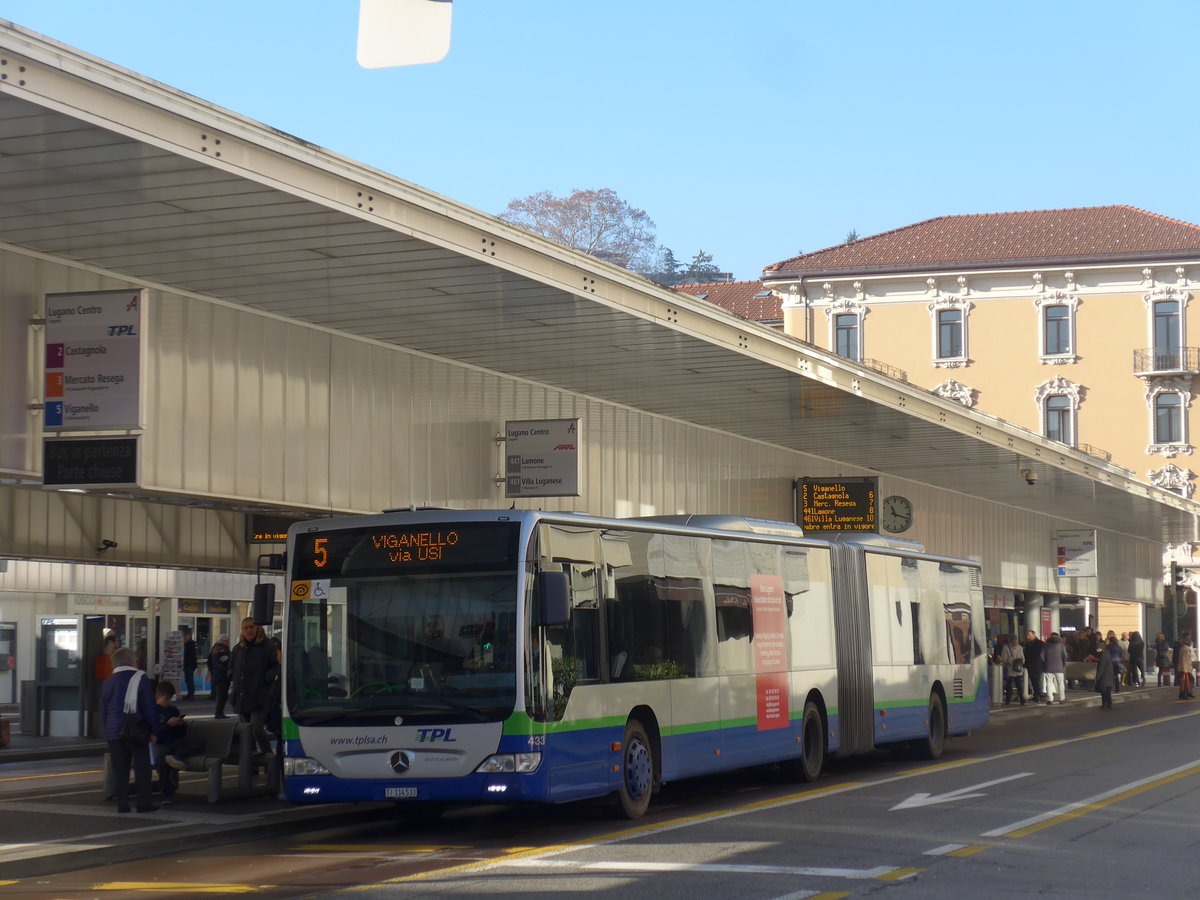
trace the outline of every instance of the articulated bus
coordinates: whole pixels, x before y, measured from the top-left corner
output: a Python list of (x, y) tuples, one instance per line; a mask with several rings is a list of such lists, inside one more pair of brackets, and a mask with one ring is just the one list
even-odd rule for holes
[(793, 524), (714, 516), (608, 520), (570, 512), (420, 510), (297, 523), (288, 538), (289, 596), (283, 609), (285, 793), (292, 802), (395, 801), (417, 809), (486, 802), (562, 802), (613, 795), (618, 811), (637, 819), (662, 783), (738, 767), (777, 763), (790, 776), (814, 781), (829, 757), (865, 753), (879, 746), (936, 759), (947, 737), (979, 729), (988, 719), (981, 578), (977, 563), (928, 555), (917, 544), (876, 537), (808, 538)]

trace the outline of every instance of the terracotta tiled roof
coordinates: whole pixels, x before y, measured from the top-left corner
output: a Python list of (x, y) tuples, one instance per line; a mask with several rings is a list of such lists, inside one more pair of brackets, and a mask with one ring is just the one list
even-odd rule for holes
[(1125, 258), (1150, 258), (1184, 252), (1200, 252), (1200, 226), (1154, 214), (1127, 205), (1083, 208), (949, 216), (935, 218), (775, 263), (763, 271), (768, 278), (784, 273), (918, 270), (948, 265), (992, 267), (1030, 263), (1114, 260)]
[(675, 291), (699, 297), (741, 317), (754, 321), (763, 322), (780, 321), (783, 317), (780, 298), (772, 293), (764, 297), (755, 295), (767, 293), (762, 281), (744, 281), (677, 285), (670, 288)]

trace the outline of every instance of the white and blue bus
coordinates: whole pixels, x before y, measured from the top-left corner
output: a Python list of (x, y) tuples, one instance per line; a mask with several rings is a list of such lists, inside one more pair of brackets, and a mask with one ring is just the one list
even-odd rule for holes
[(888, 747), (936, 759), (947, 737), (977, 730), (989, 719), (981, 580), (977, 563), (928, 555), (916, 544), (875, 537), (807, 538), (793, 524), (714, 516), (614, 519), (551, 512), (420, 510), (299, 523), (288, 534), (289, 599), (283, 604), (285, 793), (294, 802), (389, 801), (422, 806), (530, 801), (559, 802), (614, 794), (626, 816), (641, 817), (661, 783), (723, 770), (774, 762), (801, 779), (817, 779), (827, 759)]

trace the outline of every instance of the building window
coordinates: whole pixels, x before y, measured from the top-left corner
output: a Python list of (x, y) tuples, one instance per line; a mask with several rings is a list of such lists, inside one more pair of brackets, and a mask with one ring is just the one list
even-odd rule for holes
[(1189, 442), (1188, 410), (1191, 400), (1191, 380), (1189, 376), (1148, 379), (1146, 399), (1151, 418), (1150, 425), (1152, 441), (1145, 452), (1172, 458), (1179, 455), (1189, 455), (1193, 452)]
[(1173, 300), (1161, 300), (1153, 302), (1153, 347), (1155, 360), (1154, 371), (1165, 371), (1176, 370), (1181, 367), (1182, 334), (1180, 302)]
[(963, 316), (961, 310), (940, 310), (938, 314), (938, 325), (937, 354), (939, 359), (958, 358), (963, 357)]
[(1065, 291), (1055, 291), (1034, 301), (1039, 317), (1040, 346), (1039, 347), (1041, 362), (1048, 365), (1062, 365), (1077, 362), (1076, 347), (1076, 313), (1079, 301), (1074, 295)]
[(938, 368), (958, 368), (968, 365), (968, 317), (973, 304), (962, 297), (953, 295), (940, 296), (928, 305), (933, 324), (934, 366)]
[(860, 363), (863, 357), (863, 320), (869, 309), (865, 304), (846, 298), (840, 298), (832, 301), (824, 310), (830, 329), (830, 346), (838, 356)]
[(1182, 408), (1180, 394), (1171, 392), (1160, 393), (1155, 399), (1154, 410), (1155, 423), (1154, 428), (1154, 439), (1157, 444), (1182, 442)]
[(835, 349), (836, 354), (842, 357), (857, 361), (860, 357), (859, 350), (859, 323), (858, 316), (851, 314), (839, 314), (834, 317)]
[(1070, 398), (1063, 395), (1052, 395), (1046, 398), (1044, 408), (1044, 433), (1046, 437), (1064, 444), (1073, 445), (1072, 432), (1072, 411)]
[(1077, 426), (1079, 406), (1082, 400), (1083, 390), (1081, 386), (1062, 377), (1058, 376), (1039, 387), (1035, 393), (1035, 398), (1038, 403), (1043, 436), (1075, 448), (1078, 439)]
[(1062, 305), (1045, 306), (1044, 313), (1044, 355), (1055, 355), (1067, 353), (1071, 351), (1070, 336), (1070, 316), (1069, 309)]

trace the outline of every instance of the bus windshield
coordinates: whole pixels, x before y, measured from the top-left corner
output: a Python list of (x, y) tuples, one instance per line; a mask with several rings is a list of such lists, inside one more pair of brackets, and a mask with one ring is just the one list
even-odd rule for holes
[(396, 527), (317, 532), (297, 537), (292, 596), (287, 613), (287, 713), (298, 725), (377, 725), (499, 721), (509, 717), (515, 706), (517, 601), (516, 525), (506, 523), (442, 527), (438, 530)]

